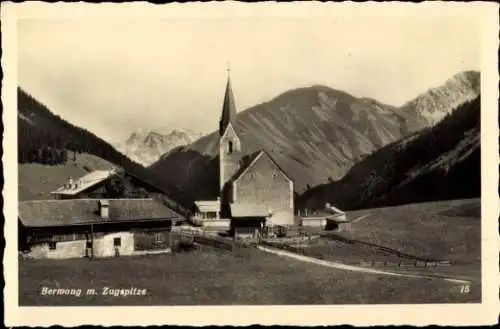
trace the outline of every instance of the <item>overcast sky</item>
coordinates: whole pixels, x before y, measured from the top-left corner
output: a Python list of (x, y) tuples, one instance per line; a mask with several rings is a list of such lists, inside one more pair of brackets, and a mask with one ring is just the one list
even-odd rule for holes
[(309, 18), (222, 18), (106, 20), (23, 20), (18, 25), (18, 84), (64, 119), (89, 130), (109, 141), (124, 140), (135, 129), (153, 129), (161, 132), (187, 128), (203, 132), (216, 130), (227, 75), (226, 66), (230, 61), (232, 82), (238, 111), (268, 100), (289, 89), (319, 84), (346, 91), (356, 96), (370, 97), (392, 105), (400, 105), (429, 88), (439, 85), (459, 71), (479, 68), (480, 42), (476, 25), (464, 17), (453, 15), (381, 15), (374, 11), (369, 20), (350, 16), (315, 19)]

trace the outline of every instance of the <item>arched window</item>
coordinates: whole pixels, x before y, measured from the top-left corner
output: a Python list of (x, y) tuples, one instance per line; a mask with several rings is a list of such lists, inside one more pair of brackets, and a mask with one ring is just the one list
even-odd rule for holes
[(234, 142), (230, 141), (228, 143), (228, 152), (229, 154), (233, 153), (233, 143)]

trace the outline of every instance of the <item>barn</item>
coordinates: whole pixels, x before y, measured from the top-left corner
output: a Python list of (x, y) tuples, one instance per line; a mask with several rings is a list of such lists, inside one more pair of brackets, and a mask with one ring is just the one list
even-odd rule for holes
[(56, 259), (86, 257), (107, 257), (150, 253), (167, 252), (170, 247), (170, 235), (171, 227), (180, 221), (186, 220), (183, 216), (156, 200), (149, 198), (136, 198), (132, 199), (80, 199), (24, 201), (19, 203), (18, 223), (19, 227), (19, 249), (26, 258), (56, 258)]
[(85, 175), (75, 179), (71, 176), (66, 183), (51, 192), (55, 199), (75, 199), (80, 198), (87, 199), (114, 198), (112, 199), (123, 198), (148, 198), (167, 193), (164, 190), (119, 168), (114, 168), (109, 170), (98, 170), (92, 171)]

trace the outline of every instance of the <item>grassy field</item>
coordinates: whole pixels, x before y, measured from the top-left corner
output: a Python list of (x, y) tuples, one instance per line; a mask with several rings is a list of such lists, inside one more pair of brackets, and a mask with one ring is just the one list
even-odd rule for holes
[(407, 205), (401, 206), (366, 210), (353, 212), (349, 212), (349, 216), (353, 218), (366, 214), (371, 214), (362, 220), (352, 223), (352, 228), (350, 232), (342, 232), (343, 236), (389, 247), (411, 255), (440, 259), (445, 259), (464, 264), (479, 264), (481, 256), (480, 248), (481, 234), (480, 199), (466, 199), (449, 201)]
[[(374, 262), (387, 262), (374, 266), (398, 272), (410, 272), (454, 277), (472, 280), (479, 283), (481, 278), (480, 253), (480, 199), (471, 199), (419, 204), (413, 204), (395, 207), (365, 210), (347, 213), (351, 219), (366, 215), (368, 216), (352, 223), (351, 231), (331, 232), (323, 232), (321, 238), (294, 242), (283, 239), (278, 244), (291, 246), (297, 248), (297, 252), (310, 256), (327, 260), (359, 265)], [(423, 267), (422, 260), (437, 261), (451, 261), (453, 266)], [(388, 248), (393, 250), (380, 250), (377, 246)], [(403, 262), (404, 267), (398, 267), (399, 262)], [(420, 266), (414, 266), (417, 259)], [(338, 240), (346, 237), (348, 241)], [(352, 245), (349, 241), (357, 242)], [(407, 254), (402, 256), (397, 253)]]
[[(208, 249), (200, 251), (167, 255), (124, 257), (91, 261), (87, 259), (61, 260), (25, 260), (20, 262), (20, 305), (211, 305), (234, 304), (244, 305), (269, 304), (329, 304), (392, 303), (459, 303), (480, 301), (480, 286), (472, 284), (468, 293), (461, 293), (461, 285), (434, 279), (411, 279), (344, 271), (275, 256), (254, 249), (246, 250), (242, 255)], [(131, 288), (146, 289), (146, 296), (104, 296), (100, 293), (104, 287), (119, 289)], [(42, 287), (55, 288), (78, 288), (83, 289), (82, 296), (41, 296)], [(88, 296), (84, 293), (89, 288), (97, 289), (97, 295)]]
[[(457, 264), (449, 267), (424, 269), (420, 268), (405, 268), (398, 271), (445, 275), (471, 279), (472, 283), (466, 293), (461, 292), (464, 286), (439, 279), (423, 279), (403, 278), (347, 271), (309, 264), (287, 258), (282, 258), (253, 249), (244, 249), (234, 253), (206, 248), (199, 251), (166, 255), (142, 256), (95, 260), (82, 259), (64, 260), (20, 260), (20, 305), (211, 305), (234, 304), (246, 305), (267, 304), (326, 304), (449, 303), (480, 302), (480, 200), (459, 200), (361, 211), (348, 214), (354, 218), (370, 212), (368, 217), (352, 223), (352, 230), (341, 234), (349, 238), (386, 246), (411, 255), (452, 261)], [(367, 251), (330, 239), (327, 259), (348, 261), (365, 257)], [(135, 288), (148, 290), (145, 296), (102, 296), (103, 287), (118, 289)], [(82, 296), (41, 296), (42, 287), (55, 288), (78, 288), (83, 289)], [(84, 295), (88, 288), (96, 289), (97, 295)]]
[(349, 213), (350, 217), (354, 218), (366, 214), (370, 216), (353, 223), (351, 232), (340, 232), (343, 236), (358, 240), (377, 244), (395, 249), (401, 252), (419, 257), (441, 260), (450, 260), (455, 266), (432, 269), (422, 269), (423, 272), (433, 272), (471, 278), (480, 282), (481, 272), (481, 222), (480, 199), (445, 201), (366, 210)]

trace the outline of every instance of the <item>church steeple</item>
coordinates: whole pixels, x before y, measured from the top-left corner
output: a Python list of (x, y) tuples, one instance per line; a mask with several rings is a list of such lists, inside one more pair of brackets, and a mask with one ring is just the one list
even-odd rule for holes
[(236, 118), (236, 109), (234, 97), (232, 90), (230, 78), (230, 69), (228, 65), (228, 74), (226, 87), (224, 99), (222, 108), (222, 112), (219, 124), (219, 133), (221, 137), (223, 135), (229, 123), (235, 124)]

